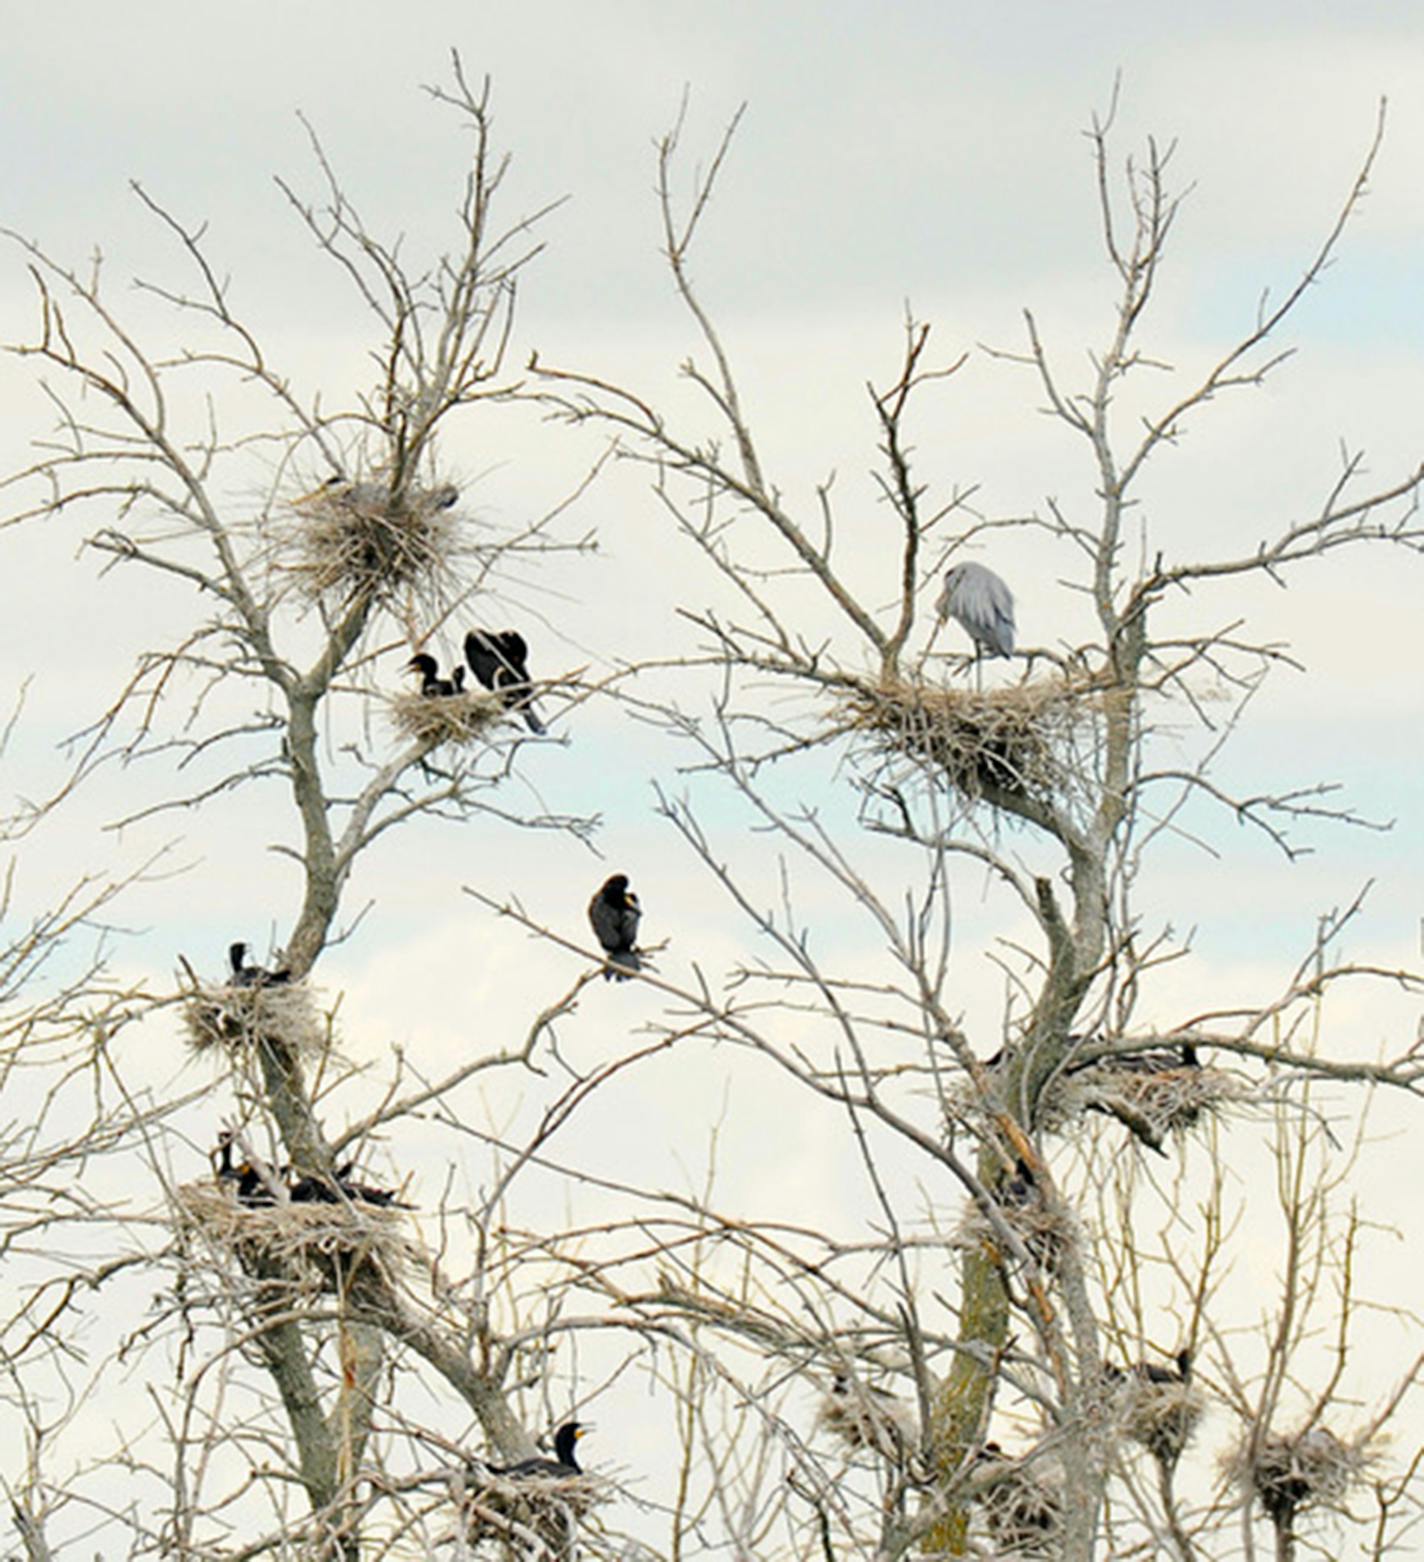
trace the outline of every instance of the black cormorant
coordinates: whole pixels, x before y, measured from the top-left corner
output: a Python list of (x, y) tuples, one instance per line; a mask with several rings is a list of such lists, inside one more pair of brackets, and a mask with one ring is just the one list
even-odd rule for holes
[(273, 972), (249, 963), (246, 958), (247, 944), (241, 941), (230, 944), (229, 957), (231, 970), (230, 985), (241, 987), (261, 987), (286, 984), (291, 980), (291, 971), (284, 968)]
[(476, 629), (467, 633), (464, 644), (466, 658), (476, 678), (484, 688), (499, 693), (506, 709), (520, 711), (528, 728), (537, 735), (544, 735), (546, 728), (533, 708), (527, 644), (518, 632), (511, 630), (493, 632)]
[(210, 1153), (210, 1159), (216, 1159), (215, 1172), (218, 1181), (235, 1183), (239, 1203), (252, 1206), (270, 1206), (278, 1202), (269, 1183), (271, 1179), (252, 1162), (246, 1160), (235, 1166), (232, 1160), (233, 1133), (225, 1129), (220, 1131), (216, 1150)]
[(605, 979), (627, 980), (642, 967), (635, 945), (642, 912), (636, 895), (630, 892), (627, 874), (615, 874), (607, 879), (589, 903), (588, 916), (595, 935), (609, 958), (604, 971)]
[(336, 1168), (333, 1178), (307, 1173), (291, 1182), (289, 1192), (292, 1203), (316, 1203), (335, 1204), (344, 1202), (363, 1203), (385, 1208), (410, 1209), (415, 1206), (399, 1201), (393, 1191), (373, 1187), (352, 1181), (351, 1176), (355, 1162), (348, 1162)]
[(435, 658), (426, 653), (418, 653), (409, 660), (405, 670), (419, 673), (421, 678), (420, 693), (429, 697), (450, 696), (463, 693), (465, 668), (460, 666), (453, 669), (450, 678), (441, 678)]
[(575, 1444), (592, 1429), (588, 1424), (571, 1421), (560, 1426), (554, 1436), (555, 1458), (533, 1457), (505, 1467), (486, 1466), (493, 1474), (509, 1478), (563, 1478), (584, 1474), (575, 1456)]

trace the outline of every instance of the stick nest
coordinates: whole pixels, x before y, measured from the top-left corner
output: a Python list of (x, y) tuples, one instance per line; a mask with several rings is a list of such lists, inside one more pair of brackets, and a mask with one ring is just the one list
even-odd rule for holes
[(433, 746), (447, 743), (461, 745), (475, 742), (507, 714), (502, 699), (494, 693), (472, 691), (450, 695), (427, 695), (419, 693), (402, 693), (390, 697), (390, 719), (397, 733), (405, 739)]
[(1070, 1076), (1083, 1107), (1109, 1113), (1119, 1119), (1140, 1139), (1157, 1149), (1169, 1135), (1181, 1135), (1245, 1096), (1245, 1085), (1236, 1076), (1215, 1068), (1176, 1066), (1151, 1071), (1106, 1062), (1095, 1064)]
[(852, 1451), (868, 1450), (896, 1463), (902, 1461), (919, 1443), (918, 1418), (908, 1404), (886, 1391), (868, 1386), (844, 1374), (838, 1374), (820, 1404), (817, 1420), (819, 1427), (834, 1436)]
[(325, 1020), (317, 1011), (309, 989), (302, 982), (263, 986), (199, 985), (183, 1005), (182, 1021), (188, 1046), (197, 1054), (217, 1048), (232, 1052), (248, 1052), (260, 1042), (276, 1042), (298, 1055), (315, 1056), (324, 1053), (330, 1040)]
[(1058, 1487), (1035, 1470), (988, 1447), (980, 1457), (980, 1467), (992, 1482), (977, 1489), (976, 1496), (987, 1528), (998, 1552), (1027, 1557), (1057, 1557), (1061, 1548), (1062, 1495)]
[(565, 1556), (575, 1523), (608, 1498), (607, 1481), (590, 1474), (506, 1477), (478, 1468), (466, 1493), (461, 1513), (466, 1540), (470, 1543), (493, 1539), (502, 1541), (516, 1554)]
[[(998, 1211), (1007, 1225), (1019, 1238), (1045, 1275), (1056, 1274), (1063, 1249), (1075, 1238), (1075, 1225), (1068, 1212), (1048, 1208), (1036, 1197), (1025, 1203), (998, 1202)], [(998, 1254), (1000, 1263), (1018, 1262), (1017, 1255), (1003, 1249), (1000, 1236), (978, 1205), (970, 1203), (952, 1240), (955, 1246), (965, 1249), (978, 1250), (987, 1244)]]
[(1177, 1462), (1205, 1412), (1205, 1395), (1192, 1382), (1158, 1382), (1136, 1372), (1127, 1374), (1117, 1388), (1116, 1403), (1123, 1435), (1144, 1447), (1161, 1463), (1170, 1466)]
[(279, 1265), (296, 1276), (309, 1275), (324, 1289), (334, 1289), (363, 1262), (377, 1262), (391, 1275), (411, 1254), (409, 1244), (401, 1237), (399, 1211), (355, 1202), (327, 1204), (278, 1202), (271, 1205), (241, 1204), (230, 1186), (206, 1181), (183, 1185), (177, 1192), (181, 1219), (219, 1249), (235, 1252), (246, 1264)]
[(398, 497), (379, 478), (354, 482), (332, 482), (293, 504), (286, 566), (302, 593), (314, 601), (345, 602), (368, 596), (388, 604), (397, 593), (411, 593), (439, 601), (453, 575), (453, 562), (462, 549), (462, 522), (454, 507), (459, 492), (449, 485), (411, 487)]
[(1365, 1442), (1346, 1443), (1322, 1425), (1287, 1435), (1269, 1437), (1258, 1446), (1253, 1459), (1248, 1441), (1228, 1463), (1239, 1483), (1253, 1488), (1273, 1524), (1287, 1526), (1302, 1508), (1339, 1504), (1364, 1474), (1372, 1459)]
[(938, 770), (955, 790), (972, 801), (983, 797), (986, 791), (1038, 796), (1065, 792), (1076, 767), (1072, 762), (1076, 736), (1095, 710), (1098, 693), (1095, 686), (1057, 676), (988, 691), (944, 687), (900, 679), (857, 688), (841, 698), (838, 729), (863, 733), (886, 758), (907, 755)]

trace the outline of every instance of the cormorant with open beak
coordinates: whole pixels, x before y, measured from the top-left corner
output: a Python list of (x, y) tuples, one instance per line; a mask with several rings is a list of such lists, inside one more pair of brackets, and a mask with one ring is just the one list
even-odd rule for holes
[(514, 630), (494, 632), (476, 629), (467, 633), (464, 644), (466, 658), (476, 678), (483, 687), (499, 694), (506, 710), (519, 710), (530, 731), (542, 736), (546, 729), (533, 707), (531, 681), (528, 669), (528, 647), (522, 636)]

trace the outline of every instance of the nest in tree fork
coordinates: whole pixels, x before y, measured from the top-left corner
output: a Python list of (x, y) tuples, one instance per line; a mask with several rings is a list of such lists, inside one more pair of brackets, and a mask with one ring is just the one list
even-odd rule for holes
[(1230, 1469), (1241, 1483), (1254, 1489), (1268, 1515), (1277, 1526), (1287, 1527), (1300, 1509), (1338, 1504), (1363, 1475), (1372, 1457), (1363, 1442), (1346, 1443), (1324, 1426), (1316, 1426), (1290, 1435), (1269, 1437), (1252, 1453), (1248, 1442), (1230, 1461)]
[(466, 1543), (473, 1544), (493, 1539), (502, 1543), (509, 1555), (552, 1558), (568, 1556), (576, 1523), (607, 1498), (607, 1483), (599, 1477), (588, 1474), (506, 1477), (478, 1468), (471, 1472), (460, 1509)]
[(1174, 1066), (1151, 1070), (1136, 1066), (1105, 1061), (1074, 1072), (1069, 1078), (1080, 1106), (1116, 1116), (1140, 1141), (1159, 1151), (1168, 1135), (1185, 1133), (1204, 1119), (1241, 1100), (1246, 1092), (1241, 1081), (1228, 1072), (1208, 1067)]
[(460, 544), (462, 522), (453, 507), (459, 494), (452, 486), (411, 487), (395, 495), (386, 483), (373, 479), (359, 482), (333, 481), (293, 504), (288, 567), (304, 593), (314, 600), (349, 601), (365, 596), (388, 602), (396, 593), (412, 593), (438, 601)]
[(177, 1192), (182, 1221), (222, 1251), (230, 1251), (248, 1263), (279, 1266), (292, 1275), (295, 1284), (307, 1279), (319, 1290), (337, 1290), (349, 1282), (365, 1264), (376, 1264), (390, 1280), (412, 1255), (410, 1245), (401, 1235), (399, 1211), (363, 1203), (293, 1203), (282, 1200), (266, 1206), (239, 1203), (231, 1186), (205, 1181), (183, 1185)]
[(821, 1401), (817, 1418), (819, 1426), (854, 1451), (868, 1450), (890, 1461), (902, 1461), (919, 1443), (917, 1416), (909, 1405), (889, 1392), (861, 1382), (847, 1373), (838, 1373)]
[(407, 740), (435, 746), (442, 744), (469, 745), (479, 740), (507, 714), (501, 697), (491, 692), (472, 691), (453, 695), (397, 694), (390, 698), (390, 719), (396, 732)]
[(977, 1461), (989, 1480), (976, 1491), (976, 1498), (997, 1554), (1041, 1558), (1059, 1556), (1061, 1547), (1062, 1493), (1057, 1486), (1028, 1465), (1002, 1454), (994, 1445), (988, 1445)]
[(326, 1023), (315, 1007), (310, 991), (302, 982), (263, 986), (199, 985), (185, 1001), (181, 1016), (188, 1046), (198, 1054), (216, 1047), (235, 1052), (251, 1051), (259, 1042), (279, 1043), (293, 1053), (312, 1056), (324, 1052), (330, 1040)]
[(946, 687), (899, 679), (858, 687), (842, 696), (839, 729), (863, 732), (885, 757), (907, 756), (940, 772), (955, 790), (972, 800), (994, 792), (1043, 797), (1065, 789), (1074, 771), (1072, 756), (1076, 735), (1090, 715), (1094, 686), (1056, 676), (992, 690)]

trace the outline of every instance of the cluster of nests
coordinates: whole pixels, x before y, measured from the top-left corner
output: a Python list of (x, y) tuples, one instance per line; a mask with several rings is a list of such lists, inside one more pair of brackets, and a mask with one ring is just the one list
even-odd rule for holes
[(992, 690), (945, 687), (898, 679), (857, 686), (842, 695), (835, 732), (862, 732), (890, 765), (905, 755), (943, 776), (953, 790), (970, 801), (998, 796), (1041, 797), (1065, 794), (1083, 771), (1081, 740), (1092, 732), (1100, 694), (1098, 684), (1059, 675)]

